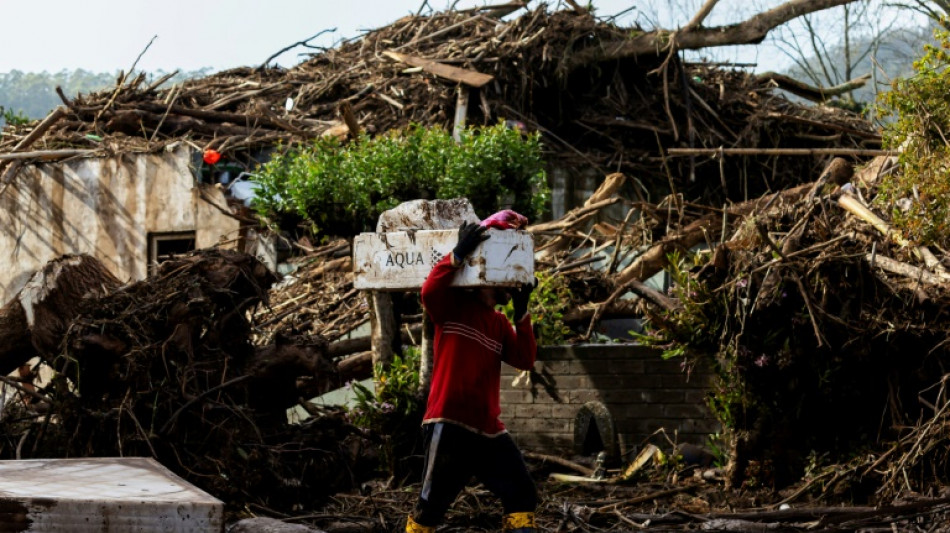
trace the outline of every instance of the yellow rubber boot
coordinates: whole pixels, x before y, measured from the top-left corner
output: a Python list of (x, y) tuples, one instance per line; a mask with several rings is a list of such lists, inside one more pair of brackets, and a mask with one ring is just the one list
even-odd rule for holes
[(429, 526), (424, 526), (415, 522), (410, 515), (407, 520), (406, 529), (405, 528), (406, 533), (434, 533), (437, 528)]
[(510, 533), (534, 533), (537, 531), (535, 521), (535, 513), (531, 512), (510, 513), (503, 517), (503, 531)]

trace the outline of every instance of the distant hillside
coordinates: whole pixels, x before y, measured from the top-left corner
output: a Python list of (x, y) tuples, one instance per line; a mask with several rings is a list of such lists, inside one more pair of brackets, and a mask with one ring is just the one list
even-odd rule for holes
[[(101, 90), (115, 85), (119, 73), (95, 73), (81, 69), (71, 71), (65, 70), (55, 73), (43, 72), (39, 73), (25, 72), (16, 70), (0, 74), (0, 106), (6, 111), (36, 119), (44, 117), (56, 106), (62, 103), (54, 89), (59, 85), (67, 96), (72, 97), (79, 93), (86, 93)], [(208, 76), (212, 71), (209, 67), (201, 70), (179, 73), (168, 83), (172, 83), (191, 78)], [(166, 74), (163, 70), (149, 74), (149, 78), (156, 79)], [(0, 126), (4, 122), (0, 115)]]

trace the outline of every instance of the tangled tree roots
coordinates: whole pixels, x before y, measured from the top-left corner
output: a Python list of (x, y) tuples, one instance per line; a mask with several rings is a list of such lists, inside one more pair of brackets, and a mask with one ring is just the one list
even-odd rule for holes
[(325, 368), (319, 346), (302, 347), (271, 346), (255, 351), (249, 340), (251, 329), (247, 312), (262, 302), (275, 278), (255, 257), (225, 250), (206, 250), (165, 263), (154, 278), (122, 287), (107, 296), (83, 301), (65, 336), (60, 355), (50, 362), (58, 372), (50, 385), (39, 392), (48, 399), (48, 409), (39, 415), (27, 406), (4, 417), (0, 457), (153, 456), (185, 478), (226, 501), (284, 510), (303, 500), (309, 505), (322, 496), (352, 485), (365, 469), (357, 464), (372, 465), (373, 455), (363, 450), (365, 439), (347, 423), (340, 412), (329, 411), (307, 424), (289, 426), (284, 409), (298, 399), (288, 391), (285, 375), (300, 375), (308, 372), (281, 372), (281, 368), (306, 369), (312, 375)]

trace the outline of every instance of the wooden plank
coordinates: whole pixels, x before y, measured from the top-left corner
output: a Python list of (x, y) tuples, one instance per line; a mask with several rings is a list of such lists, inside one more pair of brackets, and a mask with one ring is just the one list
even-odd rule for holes
[[(384, 233), (364, 233), (354, 237), (353, 252), (355, 280), (354, 287), (361, 290), (418, 290), (434, 265), (453, 249), (457, 241), (458, 230), (442, 230), (399, 231)], [(490, 238), (481, 244), (468, 258), (453, 280), (453, 286), (513, 286), (532, 281), (534, 273), (534, 249), (532, 235), (522, 231), (489, 229)]]
[(668, 155), (672, 157), (694, 155), (764, 155), (797, 156), (833, 155), (865, 156), (870, 157), (898, 155), (898, 151), (886, 150), (839, 148), (710, 148), (669, 148)]
[(372, 325), (371, 330), (372, 360), (375, 378), (381, 377), (375, 375), (375, 370), (381, 366), (387, 369), (392, 363), (394, 354), (393, 345), (394, 336), (399, 333), (395, 331), (396, 322), (391, 294), (387, 292), (372, 291), (370, 299), (372, 307), (371, 321)]
[(48, 150), (24, 152), (17, 152), (0, 154), (0, 161), (12, 160), (31, 159), (50, 160), (82, 155), (92, 155), (96, 150), (84, 149), (63, 149), (61, 150)]
[(459, 86), (457, 92), (457, 98), (452, 135), (453, 139), (457, 142), (460, 142), (460, 134), (465, 125), (468, 107), (469, 95), (469, 89)]
[(386, 51), (382, 53), (394, 60), (413, 66), (421, 68), (426, 71), (437, 76), (468, 85), (477, 88), (481, 87), (493, 80), (494, 76), (467, 69), (451, 66), (432, 60), (391, 51)]
[[(52, 112), (12, 149), (12, 152), (20, 152), (30, 146), (46, 132), (52, 126), (67, 114), (66, 109), (62, 106), (57, 106)], [(0, 160), (0, 171), (9, 163), (10, 159)], [(12, 179), (12, 175), (8, 177), (5, 173), (1, 182), (6, 183)]]

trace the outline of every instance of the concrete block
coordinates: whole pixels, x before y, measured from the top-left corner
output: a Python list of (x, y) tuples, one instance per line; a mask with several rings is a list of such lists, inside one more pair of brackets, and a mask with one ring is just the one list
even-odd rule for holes
[(568, 374), (570, 375), (556, 376), (556, 374), (553, 378), (556, 386), (561, 390), (590, 389), (594, 388), (595, 386), (594, 380), (589, 376), (584, 374)]
[(520, 432), (512, 432), (512, 436), (518, 445), (522, 450), (546, 450), (554, 452), (561, 452), (565, 450), (571, 450), (573, 446), (573, 432), (532, 433)]
[(701, 375), (688, 374), (682, 372), (678, 374), (666, 374), (657, 376), (657, 383), (659, 387), (666, 388), (695, 389), (700, 389), (707, 390), (711, 388), (711, 376), (700, 374)]
[(555, 419), (574, 420), (583, 405), (569, 404), (552, 404), (551, 418)]
[[(506, 406), (510, 406), (522, 404), (529, 404), (534, 402), (536, 397), (529, 389), (524, 389), (520, 388), (516, 389), (503, 388), (500, 392), (500, 404), (502, 405), (503, 415), (506, 410)], [(536, 396), (541, 396), (540, 394)]]
[(689, 389), (684, 391), (684, 396), (683, 403), (687, 403), (705, 405), (708, 397), (709, 397), (709, 390), (705, 389)]
[(578, 408), (588, 401), (603, 401), (602, 392), (597, 390), (583, 389), (578, 390), (564, 391), (564, 395), (569, 403), (578, 405)]
[(564, 433), (573, 431), (572, 425), (572, 421), (555, 419), (541, 419), (534, 418), (530, 419), (523, 419), (519, 421), (518, 426), (521, 432), (546, 433)]
[(141, 533), (220, 533), (223, 529), (223, 503), (179, 477), (151, 458), (113, 458), (10, 460), (0, 461), (0, 531), (92, 533), (125, 533), (133, 531)]
[(645, 371), (650, 374), (681, 374), (685, 376), (686, 372), (682, 364), (683, 360), (679, 358), (664, 360), (658, 357), (657, 358), (645, 361)]
[(686, 391), (673, 389), (669, 390), (654, 389), (656, 390), (649, 390), (641, 391), (637, 394), (643, 403), (653, 404), (668, 403), (687, 403)]
[(552, 408), (550, 404), (536, 403), (534, 404), (523, 404), (513, 408), (509, 411), (512, 417), (525, 418), (551, 418)]
[(457, 230), (463, 222), (469, 222), (476, 223), (480, 222), (469, 200), (462, 198), (455, 199), (415, 200), (404, 202), (393, 208), (383, 212), (378, 219), (376, 233), (384, 233), (402, 230)]
[(700, 418), (711, 415), (710, 414), (707, 408), (701, 404), (663, 404), (663, 410), (664, 416), (668, 418), (674, 418), (687, 419)]
[(633, 344), (581, 344), (579, 345), (547, 346), (539, 350), (539, 359), (546, 360), (590, 360), (613, 359), (627, 360), (645, 358), (659, 358), (662, 351), (652, 347)]

